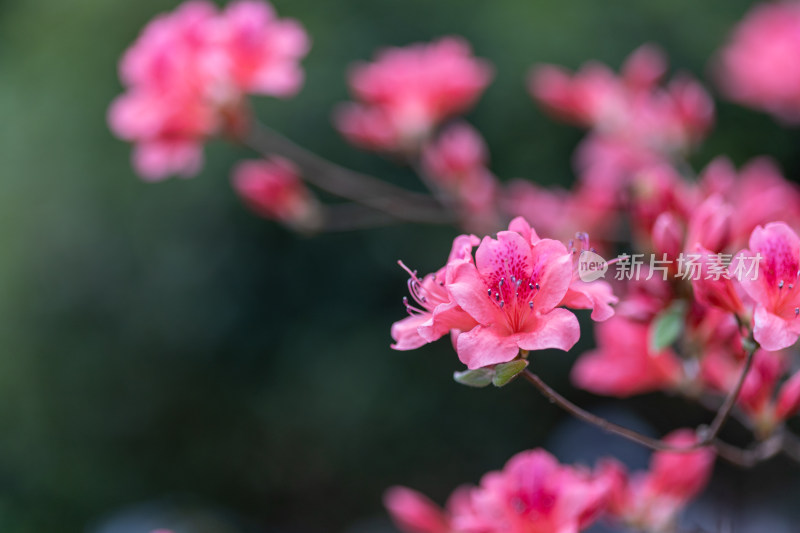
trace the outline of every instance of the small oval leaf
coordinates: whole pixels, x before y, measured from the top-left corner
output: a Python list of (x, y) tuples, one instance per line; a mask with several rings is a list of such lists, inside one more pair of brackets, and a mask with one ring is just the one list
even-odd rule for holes
[(528, 366), (528, 361), (523, 359), (519, 359), (510, 362), (496, 365), (494, 369), (494, 376), (491, 382), (497, 387), (502, 387), (512, 380)]
[(686, 313), (686, 307), (682, 301), (677, 301), (671, 306), (657, 315), (650, 327), (649, 343), (651, 352), (656, 353), (661, 351), (675, 342), (682, 332)]
[(485, 367), (471, 370), (459, 371), (454, 372), (454, 380), (459, 383), (465, 385), (478, 388), (485, 387), (492, 383), (495, 372), (492, 368)]

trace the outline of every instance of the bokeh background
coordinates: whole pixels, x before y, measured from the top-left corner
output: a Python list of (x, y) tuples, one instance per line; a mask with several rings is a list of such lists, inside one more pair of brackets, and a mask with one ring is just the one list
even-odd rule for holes
[[(207, 148), (207, 165), (198, 178), (145, 185), (130, 170), (128, 146), (110, 136), (105, 120), (107, 105), (120, 90), (116, 60), (149, 18), (178, 4), (167, 0), (0, 0), (0, 528), (4, 533), (65, 532), (145, 532), (162, 525), (180, 532), (393, 532), (381, 506), (381, 491), (397, 482), (418, 488), (440, 501), (460, 482), (474, 482), (522, 449), (544, 445), (564, 460), (590, 460), (609, 449), (642, 467), (648, 454), (570, 421), (522, 382), (502, 389), (475, 390), (456, 385), (450, 375), (460, 366), (447, 340), (408, 354), (390, 351), (389, 325), (404, 315), (405, 274), (395, 265), (399, 258), (425, 272), (440, 266), (457, 229), (406, 226), (302, 238), (254, 216), (242, 207), (229, 186), (229, 168), (249, 152), (214, 141)], [(496, 79), (469, 118), (486, 136), (492, 149), (492, 168), (501, 178), (524, 177), (548, 184), (571, 183), (570, 155), (583, 133), (548, 120), (528, 99), (523, 76), (534, 62), (548, 61), (574, 67), (591, 58), (617, 66), (630, 51), (647, 41), (665, 48), (674, 67), (707, 79), (710, 57), (751, 3), (743, 0), (494, 1), (468, 0), (275, 0), (280, 15), (300, 18), (314, 40), (302, 93), (290, 101), (258, 100), (259, 116), (275, 128), (334, 161), (415, 188), (409, 171), (347, 146), (330, 125), (331, 107), (347, 98), (344, 72), (350, 61), (368, 59), (376, 48), (459, 33), (497, 67)], [(715, 484), (691, 512), (687, 523), (713, 531), (796, 532), (799, 468), (777, 460), (751, 473), (720, 467)], [(740, 163), (759, 153), (774, 155), (792, 179), (800, 175), (800, 135), (757, 113), (719, 102), (717, 128), (693, 162), (700, 166), (721, 152)], [(652, 396), (620, 404), (570, 389), (566, 374), (576, 354), (592, 342), (590, 335), (571, 353), (541, 353), (535, 363), (550, 383), (588, 406), (658, 433), (709, 417), (678, 400)], [(741, 439), (734, 426), (727, 436)]]

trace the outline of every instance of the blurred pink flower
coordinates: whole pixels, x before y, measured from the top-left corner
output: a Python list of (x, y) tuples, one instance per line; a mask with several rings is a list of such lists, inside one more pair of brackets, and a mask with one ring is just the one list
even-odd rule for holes
[(299, 89), (303, 77), (297, 62), (308, 52), (308, 39), (297, 22), (277, 19), (268, 3), (256, 0), (239, 0), (230, 4), (220, 13), (212, 3), (202, 0), (189, 0), (172, 12), (158, 16), (145, 27), (136, 41), (125, 53), (120, 63), (120, 78), (127, 91), (111, 104), (108, 115), (110, 127), (117, 136), (134, 144), (133, 163), (136, 170), (145, 180), (160, 180), (174, 173), (186, 177), (196, 174), (202, 166), (202, 146), (207, 139), (222, 130), (237, 136), (246, 125), (244, 97), (249, 92), (283, 97), (289, 96)]
[(700, 268), (697, 276), (692, 278), (691, 282), (695, 298), (699, 303), (719, 308), (729, 312), (740, 314), (743, 310), (743, 305), (740, 297), (732, 280), (727, 266), (720, 261), (720, 256), (711, 252), (707, 249), (698, 244), (695, 248), (694, 253), (699, 256), (698, 261)]
[(261, 216), (281, 222), (300, 229), (312, 229), (320, 223), (319, 206), (300, 178), (298, 168), (291, 162), (278, 156), (267, 160), (252, 160), (239, 163), (232, 173), (233, 187), (247, 205)]
[(783, 177), (775, 162), (765, 157), (754, 159), (743, 166), (738, 173), (727, 158), (721, 157), (712, 161), (702, 172), (699, 187), (701, 193), (706, 196), (720, 195), (736, 215), (730, 217), (730, 242), (737, 247), (745, 246), (750, 235), (757, 226), (776, 221), (784, 221), (796, 230), (800, 228), (800, 190), (796, 184), (790, 182)]
[(479, 487), (473, 489), (468, 493), (469, 505), (464, 505), (461, 512), (452, 517), (453, 530), (465, 533), (577, 533), (589, 527), (604, 509), (610, 486), (606, 478), (599, 478), (586, 469), (561, 465), (554, 457), (544, 450), (538, 449), (518, 454), (509, 460), (502, 471), (489, 473), (484, 476)]
[(396, 486), (388, 489), (384, 495), (384, 505), (399, 529), (406, 533), (451, 533), (450, 518), (446, 512), (420, 493), (405, 487)]
[(718, 76), (720, 87), (731, 99), (743, 104), (767, 111), (783, 121), (800, 122), (800, 62), (796, 61), (800, 53), (800, 2), (791, 1), (761, 3), (752, 8), (733, 31), (729, 42), (719, 55)]
[(530, 77), (529, 88), (532, 95), (545, 109), (566, 120), (591, 129), (604, 136), (616, 137), (637, 148), (665, 154), (685, 150), (703, 138), (713, 121), (713, 102), (699, 83), (686, 76), (678, 76), (664, 88), (658, 85), (666, 70), (666, 59), (659, 49), (651, 45), (644, 45), (632, 53), (621, 69), (619, 77), (606, 66), (596, 63), (587, 64), (572, 75), (559, 67), (546, 65), (536, 67)]
[(603, 237), (611, 236), (616, 229), (617, 207), (585, 187), (579, 186), (573, 191), (557, 188), (544, 188), (528, 180), (516, 179), (510, 182), (501, 193), (500, 204), (504, 212), (513, 217), (521, 216), (531, 223), (541, 235), (566, 242), (573, 238), (576, 233), (586, 233), (592, 236), (593, 242), (601, 254), (608, 247)]
[(571, 374), (572, 381), (576, 386), (597, 394), (619, 397), (625, 397), (653, 391), (670, 389), (676, 386), (683, 377), (679, 358), (668, 348), (654, 354), (650, 349), (648, 324), (636, 322), (620, 316), (616, 316), (597, 325), (595, 329), (597, 348), (582, 355), (576, 362)]
[(776, 409), (776, 417), (780, 420), (784, 420), (796, 414), (800, 408), (800, 371), (798, 371), (785, 382), (778, 393)]
[[(743, 273), (736, 277), (746, 292), (757, 303), (754, 318), (754, 339), (766, 350), (779, 350), (790, 346), (795, 343), (800, 335), (800, 248), (800, 239), (794, 231), (783, 222), (774, 222), (755, 229), (750, 237), (749, 248), (738, 253), (731, 265), (734, 272), (740, 268)], [(755, 258), (761, 258), (753, 273), (747, 273)]]
[(416, 150), (420, 141), (425, 140), (442, 120), (465, 111), (475, 103), (492, 78), (492, 69), (487, 62), (473, 57), (468, 42), (458, 37), (446, 37), (431, 43), (419, 43), (400, 48), (389, 48), (378, 53), (374, 62), (358, 65), (352, 69), (349, 79), (352, 92), (357, 102), (342, 105), (334, 116), (337, 128), (352, 143), (368, 149), (384, 151), (403, 151)]
[(488, 150), (485, 142), (478, 132), (466, 123), (460, 122), (446, 128), (434, 141), (423, 146), (422, 159), (422, 170), (431, 182), (445, 194), (453, 200), (460, 212), (462, 222), (468, 229), (480, 232), (492, 231), (497, 228), (496, 195), (498, 185), (497, 180), (487, 167), (488, 159)]
[[(769, 436), (778, 424), (796, 413), (800, 404), (800, 379), (795, 375), (781, 385), (780, 382), (788, 367), (787, 353), (781, 352), (770, 352), (760, 349), (755, 352), (752, 367), (747, 376), (737, 401), (738, 407), (749, 416), (757, 433), (762, 437)], [(732, 352), (721, 347), (713, 347), (705, 353), (701, 362), (702, 376), (705, 383), (712, 389), (727, 395), (736, 386), (744, 363), (744, 354), (741, 348)]]
[[(654, 452), (649, 468), (646, 472), (637, 472), (629, 476), (624, 466), (612, 459), (607, 460), (599, 467), (600, 475), (606, 478), (612, 486), (612, 494), (609, 501), (608, 512), (613, 519), (636, 529), (656, 533), (665, 533), (673, 530), (678, 513), (705, 488), (710, 478), (715, 460), (715, 453), (708, 447), (689, 452)], [(692, 430), (678, 430), (664, 437), (664, 442), (679, 447), (690, 447), (698, 441)]]
[(428, 174), (444, 182), (458, 181), (479, 169), (485, 168), (488, 162), (488, 149), (484, 140), (476, 130), (466, 123), (460, 122), (448, 127), (442, 132), (435, 141), (424, 146), (422, 158), (423, 167)]
[(298, 62), (310, 51), (310, 41), (305, 31), (297, 21), (289, 19), (279, 19), (271, 5), (262, 0), (236, 0), (228, 5), (219, 18), (219, 68), (224, 68), (226, 80), (238, 92), (284, 97), (293, 96), (301, 87), (304, 76)]

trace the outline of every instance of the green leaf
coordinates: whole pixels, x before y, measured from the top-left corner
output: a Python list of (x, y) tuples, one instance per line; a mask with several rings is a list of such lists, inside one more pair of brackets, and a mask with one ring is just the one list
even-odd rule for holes
[(491, 382), (497, 387), (502, 387), (512, 380), (528, 366), (528, 360), (519, 359), (506, 363), (496, 365), (494, 369), (494, 376)]
[(485, 387), (492, 383), (495, 372), (492, 368), (485, 367), (472, 370), (458, 371), (454, 373), (454, 380), (459, 383), (465, 385), (478, 388)]
[(651, 352), (658, 352), (671, 345), (676, 341), (682, 332), (686, 314), (686, 304), (682, 301), (676, 301), (673, 305), (668, 308), (657, 315), (650, 327), (649, 343)]

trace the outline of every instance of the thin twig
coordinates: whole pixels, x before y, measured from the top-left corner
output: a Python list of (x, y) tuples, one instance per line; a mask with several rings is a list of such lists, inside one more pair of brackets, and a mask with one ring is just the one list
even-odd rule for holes
[(386, 213), (398, 219), (411, 222), (434, 224), (451, 224), (455, 222), (455, 217), (433, 198), (428, 195), (409, 191), (368, 175), (352, 171), (320, 157), (261, 124), (254, 122), (245, 136), (241, 139), (242, 143), (264, 156), (281, 155), (291, 160), (300, 167), (305, 180), (322, 190)]
[(326, 204), (322, 209), (322, 224), (320, 230), (324, 232), (340, 232), (389, 226), (403, 221), (386, 213), (360, 204), (352, 203)]
[(613, 423), (603, 418), (586, 411), (562, 396), (548, 385), (537, 375), (527, 369), (522, 372), (522, 376), (539, 390), (549, 400), (577, 418), (594, 425), (607, 432), (618, 435), (653, 450), (662, 451), (689, 451), (684, 448), (677, 448), (658, 439), (652, 438), (630, 429)]
[(714, 441), (734, 408), (748, 374), (751, 368), (757, 346), (754, 342), (748, 351), (745, 362), (735, 387), (728, 395), (725, 401), (709, 427), (707, 433), (700, 439), (706, 443)]
[(739, 448), (723, 442), (718, 439), (714, 439), (713, 446), (718, 456), (735, 465), (744, 468), (750, 468), (759, 463), (778, 455), (784, 449), (783, 434), (776, 434), (752, 448), (746, 449)]

